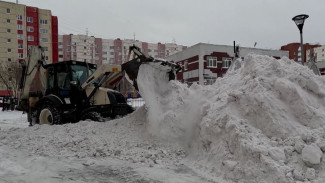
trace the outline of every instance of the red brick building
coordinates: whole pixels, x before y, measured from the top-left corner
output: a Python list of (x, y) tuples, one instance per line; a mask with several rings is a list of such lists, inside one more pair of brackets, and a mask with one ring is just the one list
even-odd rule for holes
[[(173, 61), (180, 64), (182, 66), (182, 70), (178, 73), (176, 79), (182, 82), (186, 83), (191, 84), (195, 82), (201, 85), (209, 85), (214, 83), (218, 77), (222, 77), (226, 73), (234, 58), (234, 51), (233, 46), (219, 45), (207, 44), (203, 43), (199, 43), (175, 54), (165, 58), (169, 61)], [(288, 56), (288, 51), (274, 50), (260, 49), (254, 48), (240, 47), (240, 57), (244, 57), (250, 53), (253, 53), (261, 55), (266, 55), (271, 56), (275, 58), (280, 58), (284, 56)]]

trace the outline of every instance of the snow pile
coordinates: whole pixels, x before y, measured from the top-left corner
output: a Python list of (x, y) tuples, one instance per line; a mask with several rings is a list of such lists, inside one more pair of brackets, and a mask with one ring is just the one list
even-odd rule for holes
[(325, 165), (322, 160), (325, 149), (325, 131), (324, 127), (325, 121), (325, 81), (323, 77), (316, 76), (308, 69), (286, 58), (278, 60), (266, 56), (248, 55), (243, 62), (237, 60), (236, 68), (230, 71), (227, 76), (218, 79), (214, 85), (202, 87), (194, 84), (189, 89), (177, 82), (163, 83), (167, 80), (156, 69), (149, 66), (141, 66), (139, 73), (139, 87), (148, 107), (148, 120), (149, 132), (164, 138), (177, 138), (189, 148), (191, 164), (205, 172), (209, 172), (225, 179), (235, 181), (276, 182), (288, 182), (314, 180), (320, 182), (325, 182)]
[(0, 137), (0, 145), (8, 145), (17, 149), (21, 149), (30, 153), (45, 156), (71, 158), (100, 158), (111, 157), (136, 163), (146, 164), (151, 166), (157, 164), (174, 164), (185, 157), (185, 151), (175, 143), (160, 142), (159, 140), (151, 137), (145, 130), (145, 124), (142, 117), (146, 115), (145, 108), (140, 108), (128, 117), (104, 123), (93, 122), (89, 121), (82, 121), (75, 124), (53, 125), (55, 126), (43, 125), (36, 125), (32, 127), (22, 129), (14, 128), (1, 132)]

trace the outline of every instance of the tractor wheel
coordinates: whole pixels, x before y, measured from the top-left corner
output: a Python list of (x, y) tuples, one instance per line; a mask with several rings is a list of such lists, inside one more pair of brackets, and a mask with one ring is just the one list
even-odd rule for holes
[(61, 114), (57, 108), (50, 104), (46, 103), (39, 108), (38, 113), (38, 123), (41, 124), (46, 124), (50, 125), (57, 124), (61, 123)]
[(102, 116), (101, 117), (100, 113), (94, 111), (90, 111), (90, 112), (85, 113), (87, 114), (82, 115), (81, 120), (87, 120), (87, 119), (98, 122), (104, 122), (104, 120)]

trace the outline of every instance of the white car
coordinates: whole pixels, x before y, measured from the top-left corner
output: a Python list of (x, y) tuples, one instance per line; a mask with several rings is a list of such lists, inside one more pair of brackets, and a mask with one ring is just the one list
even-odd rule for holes
[(0, 107), (3, 107), (3, 97), (0, 97)]

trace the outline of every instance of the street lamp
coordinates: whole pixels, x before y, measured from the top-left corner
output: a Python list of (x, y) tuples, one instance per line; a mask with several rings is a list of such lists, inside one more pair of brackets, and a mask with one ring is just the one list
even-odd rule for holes
[(292, 18), (292, 19), (296, 24), (298, 28), (300, 31), (301, 45), (300, 43), (301, 51), (301, 64), (304, 65), (304, 58), (303, 43), (302, 29), (303, 29), (305, 18), (306, 20), (309, 16), (310, 15), (302, 14), (300, 15), (298, 15)]

